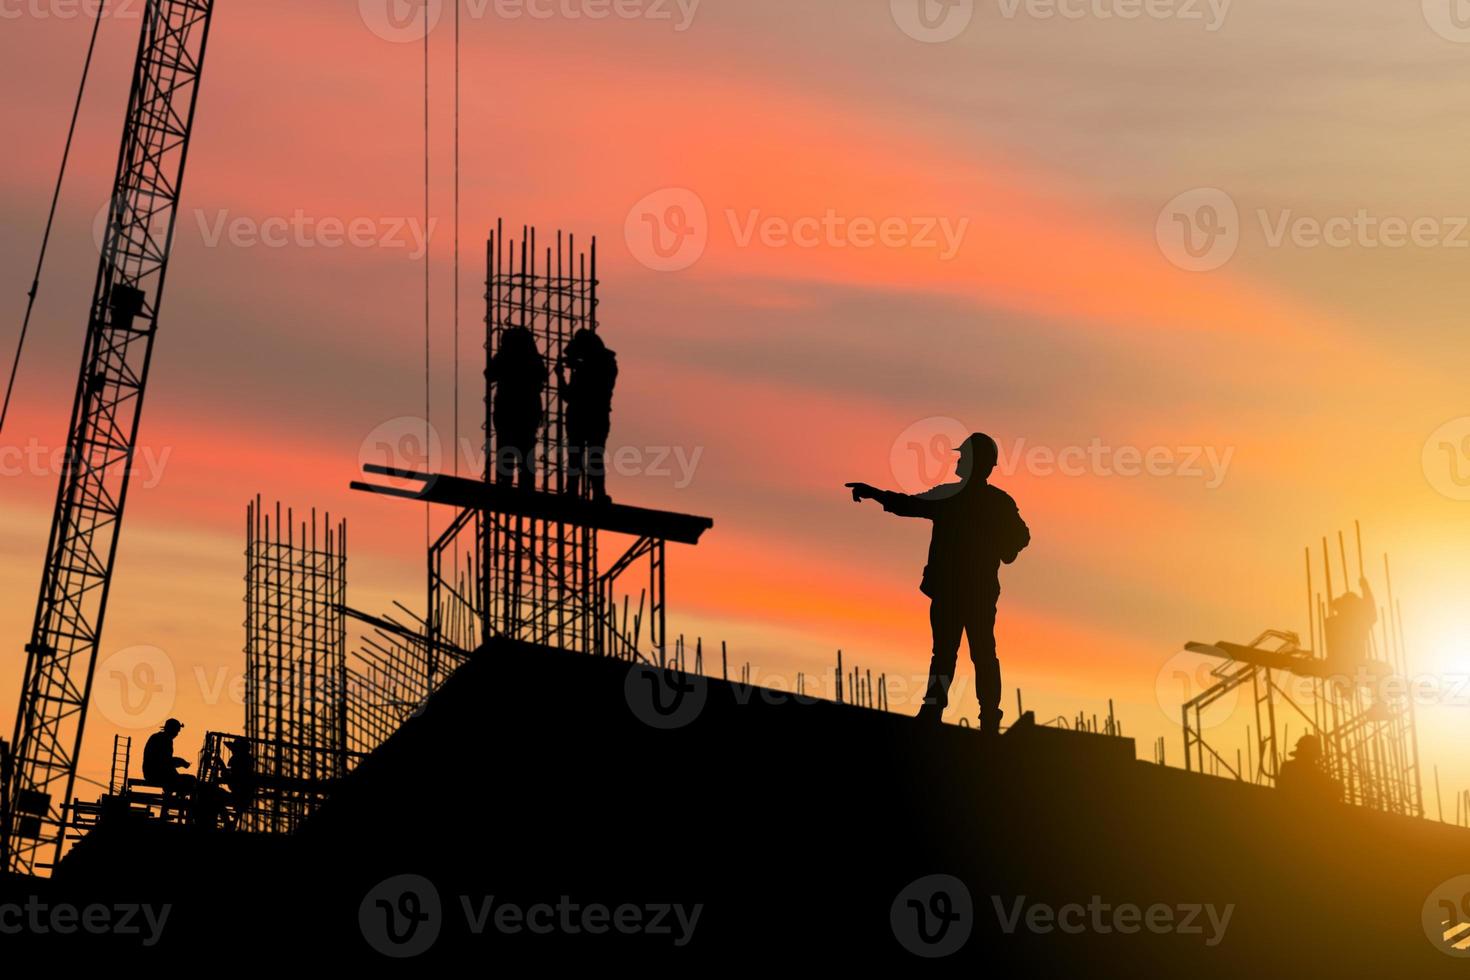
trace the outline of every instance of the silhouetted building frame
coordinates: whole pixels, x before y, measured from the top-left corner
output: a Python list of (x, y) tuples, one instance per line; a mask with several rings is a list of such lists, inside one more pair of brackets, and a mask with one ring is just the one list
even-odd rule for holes
[[(1324, 660), (1302, 646), (1298, 634), (1269, 629), (1247, 645), (1226, 642), (1186, 644), (1189, 651), (1222, 659), (1212, 673), (1217, 682), (1184, 705), (1182, 713), (1186, 770), (1227, 773), (1230, 777), (1274, 785), (1283, 757), (1279, 736), (1281, 723), (1298, 725), (1300, 733), (1317, 735), (1322, 742), (1325, 771), (1342, 786), (1344, 802), (1368, 808), (1417, 817), (1424, 816), (1412, 696), (1402, 684), (1403, 696), (1387, 700), (1381, 693), (1376, 700), (1358, 684), (1342, 685)], [(1228, 694), (1249, 690), (1253, 708), (1252, 764), (1242, 773), (1238, 760), (1232, 764), (1206, 737), (1205, 713)], [(1380, 678), (1397, 670), (1402, 674), (1402, 647), (1394, 643), (1395, 665), (1382, 664), (1376, 675)], [(1310, 697), (1296, 697), (1304, 689)]]
[(276, 504), (273, 517), (257, 499), (247, 506), (245, 624), (246, 690), (246, 737), (259, 748), (254, 761), (259, 776), (284, 789), (265, 798), (269, 805), (249, 817), (248, 830), (292, 832), (325, 797), (312, 786), (331, 784), (347, 772), (346, 573), (346, 521), (333, 525), (330, 514), (297, 523), (293, 513)]

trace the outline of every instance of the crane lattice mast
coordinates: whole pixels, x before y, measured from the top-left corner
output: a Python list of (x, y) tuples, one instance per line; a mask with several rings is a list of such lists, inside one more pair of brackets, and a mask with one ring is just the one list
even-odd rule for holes
[(147, 0), (143, 9), (139, 47), (70, 426), (31, 638), (13, 742), (7, 813), (0, 815), (0, 842), (6, 868), (33, 875), (60, 860), (104, 618), (171, 249), (214, 0)]

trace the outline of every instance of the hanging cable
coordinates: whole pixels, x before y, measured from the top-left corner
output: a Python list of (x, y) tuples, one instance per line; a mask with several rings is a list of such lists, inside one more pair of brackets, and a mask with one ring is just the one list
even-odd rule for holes
[[(431, 249), (426, 248), (424, 259), (424, 375), (425, 466), (427, 470), (431, 461), (432, 434), (431, 403)], [(430, 186), (431, 182), (430, 153), (430, 33), (429, 4), (424, 4), (423, 73), (424, 183), (424, 229), (430, 227)], [(426, 544), (430, 536), (430, 506), (426, 503), (425, 519)]]
[(38, 291), (39, 282), (47, 251), (57, 209), (63, 181), (72, 147), (83, 96), (89, 75), (106, 0), (99, 0), (79, 87), (71, 118), (62, 158), (53, 194), (33, 280), (27, 295), (27, 304), (3, 404), (0, 408), (0, 432), (4, 428)]
[(454, 241), (453, 274), (454, 297), (453, 301), (454, 373), (453, 393), (454, 397), (453, 422), (454, 456), (454, 475), (459, 475), (460, 437), (459, 423), (460, 407), (460, 222), (460, 111), (461, 96), (460, 67), (461, 35), (460, 30), (460, 0), (455, 0), (454, 43), (454, 203), (453, 230)]

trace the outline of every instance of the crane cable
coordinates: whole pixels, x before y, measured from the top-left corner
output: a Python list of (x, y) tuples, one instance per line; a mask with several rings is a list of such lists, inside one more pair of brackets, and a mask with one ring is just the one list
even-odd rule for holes
[(460, 61), (461, 37), (459, 0), (455, 0), (454, 41), (454, 167), (453, 274), (454, 296), (453, 300), (454, 382), (453, 440), (454, 474), (459, 475), (460, 449), (459, 429), (460, 403), (460, 210), (460, 126), (461, 79)]
[[(431, 466), (433, 434), (431, 416), (431, 268), (432, 248), (425, 247), (424, 263), (424, 409), (425, 439), (423, 447), (423, 461), (426, 473)], [(430, 146), (430, 37), (432, 29), (429, 6), (426, 2), (423, 6), (423, 91), (424, 167), (424, 225), (426, 236), (430, 221), (431, 191)], [(425, 542), (427, 551), (432, 545), (431, 523), (432, 505), (425, 501)], [(426, 622), (432, 623), (433, 611), (429, 609)]]
[(99, 0), (80, 83), (69, 126), (68, 133), (32, 283), (28, 292), (27, 305), (7, 386), (3, 404), (0, 408), (0, 432), (4, 428), (38, 291), (39, 283), (55, 219), (61, 190), (73, 142), (83, 97), (90, 71), (106, 0)]

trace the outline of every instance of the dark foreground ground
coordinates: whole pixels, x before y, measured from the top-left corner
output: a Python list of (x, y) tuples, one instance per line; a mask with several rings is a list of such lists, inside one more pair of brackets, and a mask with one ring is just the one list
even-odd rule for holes
[[(74, 849), (52, 882), (8, 882), (0, 899), (0, 928), (33, 917), (17, 934), (0, 933), (0, 961), (35, 954), (130, 963), (142, 952), (200, 969), (314, 971), (329, 965), (485, 966), (570, 965), (658, 970), (711, 966), (789, 970), (793, 965), (940, 966), (1008, 976), (1417, 976), (1466, 975), (1470, 965), (1435, 948), (1423, 924), (1426, 903), (1445, 881), (1470, 873), (1470, 832), (1338, 807), (1308, 814), (1289, 808), (1270, 790), (1136, 762), (1131, 741), (1020, 725), (994, 742), (964, 728), (921, 729), (911, 719), (693, 677), (676, 693), (671, 678), (611, 661), (503, 645), (458, 672), (424, 711), (360, 767), (302, 835), (286, 840), (155, 827), (101, 827)], [(53, 910), (71, 905), (108, 929), (62, 933)]]

